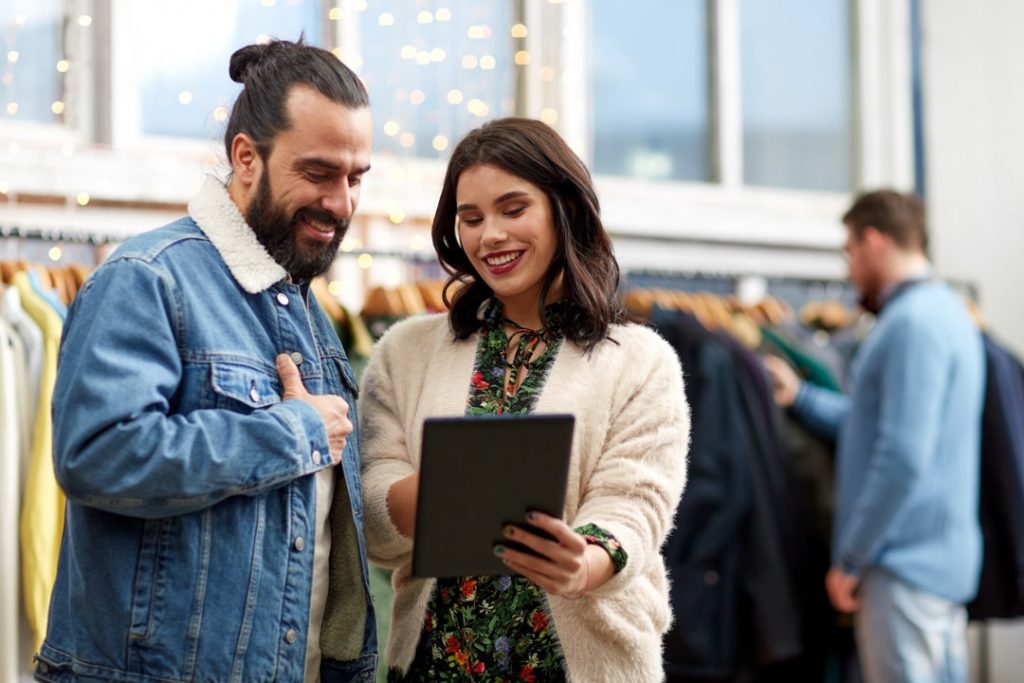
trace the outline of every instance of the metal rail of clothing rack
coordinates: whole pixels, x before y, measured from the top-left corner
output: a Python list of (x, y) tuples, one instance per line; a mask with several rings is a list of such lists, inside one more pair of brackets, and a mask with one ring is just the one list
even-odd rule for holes
[[(623, 290), (634, 287), (671, 289), (692, 292), (705, 292), (721, 296), (740, 295), (742, 299), (744, 292), (753, 292), (755, 300), (767, 296), (782, 300), (789, 304), (794, 310), (798, 310), (810, 301), (837, 300), (850, 307), (857, 303), (858, 295), (853, 285), (848, 280), (793, 276), (764, 275), (756, 273), (704, 272), (691, 270), (629, 269), (623, 272)], [(755, 286), (750, 287), (752, 280)]]
[[(95, 247), (106, 245), (115, 245), (130, 239), (132, 235), (110, 235), (93, 231), (88, 232), (58, 228), (23, 227), (18, 225), (0, 223), (0, 239), (13, 239), (51, 244), (68, 244)], [(349, 252), (338, 251), (338, 258), (350, 256), (354, 258), (366, 253), (375, 258), (392, 258), (406, 261), (416, 265), (430, 265), (437, 264), (437, 259), (433, 251), (405, 251), (385, 249), (371, 249), (362, 248)], [(11, 257), (0, 247), (0, 258)]]

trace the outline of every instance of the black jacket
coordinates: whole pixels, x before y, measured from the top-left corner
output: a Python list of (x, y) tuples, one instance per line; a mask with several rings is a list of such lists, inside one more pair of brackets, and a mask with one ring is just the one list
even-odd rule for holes
[(1012, 618), (1024, 615), (1024, 368), (1016, 358), (986, 335), (984, 339), (985, 346), (987, 386), (983, 411), (981, 461), (980, 521), (983, 534), (983, 560), (978, 595), (968, 606), (969, 618), (976, 620), (995, 618)]

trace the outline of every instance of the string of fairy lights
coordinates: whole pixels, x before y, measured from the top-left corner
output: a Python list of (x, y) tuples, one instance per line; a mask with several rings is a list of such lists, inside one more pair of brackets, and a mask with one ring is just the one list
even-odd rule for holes
[[(23, 110), (17, 98), (10, 95), (19, 73), (19, 67), (23, 62), (23, 52), (19, 45), (21, 30), (30, 25), (30, 15), (23, 13), (19, 13), (12, 16), (9, 25), (5, 27), (3, 74), (0, 79), (6, 93), (4, 109), (8, 117), (16, 118)], [(49, 109), (58, 122), (65, 111), (66, 104), (61, 96), (49, 103)], [(71, 70), (71, 62), (61, 54), (53, 62), (52, 68), (62, 76)], [(79, 27), (86, 28), (92, 26), (92, 17), (84, 14), (73, 18)], [(59, 23), (55, 21), (54, 32), (59, 31)], [(43, 74), (32, 74), (37, 77)], [(30, 77), (26, 75), (25, 81)]]
[[(376, 125), (383, 136), (375, 146), (396, 159), (443, 157), (458, 136), (489, 117), (515, 114), (514, 85), (516, 70), (531, 67), (530, 75), (548, 84), (559, 76), (555, 64), (537, 64), (525, 45), (531, 29), (523, 23), (512, 19), (511, 5), (482, 4), (456, 0), (434, 3), (407, 3), (367, 0), (340, 0), (321, 17), (322, 26), (310, 27), (306, 36), (344, 34), (339, 21), (356, 28), (362, 38), (354, 43), (366, 49), (347, 49), (344, 43), (331, 51), (361, 76), (385, 112)], [(81, 66), (68, 54), (67, 28), (92, 31), (94, 18), (86, 14), (61, 16), (58, 9), (41, 18), (27, 12), (10, 15), (0, 12), (3, 41), (3, 109), (0, 116), (8, 121), (65, 126), (71, 120), (64, 81)], [(41, 116), (40, 92), (24, 88), (24, 82), (41, 78), (41, 59), (26, 60), (20, 46), (27, 39), (25, 28), (42, 21), (50, 22), (54, 37), (49, 77), (58, 82), (47, 118)], [(304, 0), (250, 0), (250, 4), (239, 3), (238, 11), (257, 21), (261, 10), (302, 6)], [(194, 87), (183, 87), (172, 94), (183, 112), (211, 98)], [(342, 253), (357, 256), (358, 265), (365, 270), (374, 265), (371, 253), (359, 253), (363, 246), (357, 235), (348, 236), (341, 247)], [(225, 97), (198, 120), (224, 125), (229, 116), (230, 97)], [(385, 212), (388, 222), (396, 226), (406, 223), (407, 213), (397, 198)], [(415, 232), (408, 239), (408, 247), (417, 253), (430, 247), (428, 238)], [(68, 205), (88, 206), (94, 199), (84, 188), (68, 197)], [(399, 163), (392, 165), (391, 180), (408, 180), (414, 173)], [(538, 117), (553, 126), (559, 119), (555, 108), (543, 108)], [(17, 193), (8, 180), (0, 176), (0, 200)], [(20, 153), (19, 141), (10, 138), (5, 151), (12, 156)], [(60, 151), (68, 159), (76, 154), (75, 144), (64, 143)], [(251, 40), (261, 43), (271, 40), (271, 34), (259, 32)], [(60, 260), (60, 246), (51, 249), (50, 259)], [(562, 0), (546, 0), (551, 5), (561, 4)], [(207, 166), (220, 161), (207, 157)]]
[[(490, 53), (476, 54), (474, 43), (493, 38), (502, 28), (485, 23), (471, 23), (462, 35), (453, 37), (452, 44), (425, 49), (419, 45), (427, 41), (425, 37), (407, 34), (411, 17), (397, 15), (394, 11), (371, 12), (368, 0), (342, 0), (327, 11), (327, 21), (342, 22), (348, 13), (362, 14), (358, 22), (372, 21), (377, 27), (398, 29), (404, 22), (406, 26), (405, 40), (394, 41), (390, 63), (374, 65), (374, 72), (393, 70), (403, 62), (424, 66), (441, 64), (451, 59), (457, 60), (465, 72), (493, 73), (506, 61), (517, 67), (528, 67), (533, 59), (526, 49), (515, 50), (513, 54)], [(0, 81), (5, 88), (4, 109), (8, 120), (19, 121), (30, 120), (13, 87), (17, 81), (23, 82), (45, 76), (22, 69), (23, 55), (19, 47), (21, 30), (32, 23), (30, 15), (22, 13), (11, 17), (4, 31), (4, 69)], [(454, 85), (437, 94), (419, 87), (394, 89), (395, 100), (415, 107), (445, 104), (454, 107), (463, 106), (474, 118), (483, 119), (503, 110), (501, 104), (470, 92), (467, 88)], [(458, 8), (440, 7), (433, 10), (423, 9), (416, 11), (415, 24), (420, 27), (449, 23), (457, 18)], [(400, 148), (410, 149), (416, 144), (416, 134), (393, 117), (382, 123), (382, 132), (389, 138), (394, 138)], [(76, 67), (66, 55), (64, 41), (58, 38), (52, 67), (59, 76), (65, 76)], [(337, 46), (333, 52), (357, 72), (364, 71), (365, 60), (362, 54)], [(440, 154), (448, 148), (452, 135), (463, 131), (439, 131), (430, 137), (431, 147)], [(62, 123), (67, 105), (62, 94), (48, 104), (54, 118), (40, 123)], [(558, 74), (553, 65), (540, 65), (535, 76), (543, 82), (553, 82)], [(506, 28), (511, 39), (521, 41), (529, 35), (529, 29), (522, 23), (516, 23)], [(177, 102), (183, 107), (190, 107), (197, 98), (194, 89), (184, 88), (177, 93)], [(219, 104), (208, 113), (215, 122), (225, 123), (229, 115), (229, 108)], [(558, 121), (558, 111), (549, 107), (539, 111), (539, 118), (553, 125)], [(81, 28), (90, 28), (93, 18), (83, 13), (71, 19)], [(53, 25), (53, 32), (61, 31), (61, 17), (46, 17)], [(261, 8), (273, 8), (279, 0), (258, 0)], [(270, 41), (270, 33), (254, 35), (256, 42)], [(19, 94), (23, 97), (34, 97), (33, 91), (26, 89)], [(294, 0), (281, 0), (291, 5), (300, 4)], [(547, 0), (551, 4), (560, 4), (563, 0)], [(30, 68), (39, 69), (37, 63)]]

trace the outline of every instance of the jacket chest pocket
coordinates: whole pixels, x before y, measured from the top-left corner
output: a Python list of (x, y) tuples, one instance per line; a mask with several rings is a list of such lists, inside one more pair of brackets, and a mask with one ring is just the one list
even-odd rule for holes
[(263, 369), (241, 363), (223, 362), (216, 362), (211, 365), (210, 386), (212, 391), (214, 407), (246, 413), (275, 404), (281, 401), (282, 386), (275, 370), (273, 374)]
[(331, 355), (324, 358), (324, 366), (332, 386), (331, 392), (342, 396), (347, 390), (353, 402), (358, 398), (359, 390), (355, 377), (347, 360), (337, 356)]

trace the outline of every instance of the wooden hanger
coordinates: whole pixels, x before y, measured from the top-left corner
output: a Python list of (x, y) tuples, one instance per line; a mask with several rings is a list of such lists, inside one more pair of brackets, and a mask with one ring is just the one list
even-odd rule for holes
[(12, 283), (13, 277), (17, 270), (13, 262), (4, 261), (0, 261), (0, 279), (3, 283), (8, 284)]
[(418, 287), (414, 284), (402, 284), (395, 288), (401, 303), (402, 310), (401, 315), (408, 316), (426, 313), (426, 305), (420, 292)]
[(650, 311), (654, 304), (654, 297), (650, 291), (642, 288), (635, 288), (627, 291), (624, 297), (624, 303), (627, 309), (634, 315), (642, 319), (646, 320), (650, 318)]
[(418, 281), (416, 284), (428, 312), (443, 312), (447, 310), (443, 300), (443, 282), (439, 280)]
[(344, 310), (334, 297), (330, 294), (326, 280), (323, 276), (315, 277), (311, 282), (311, 288), (316, 299), (327, 314), (335, 323), (344, 323), (346, 319), (346, 315)]

